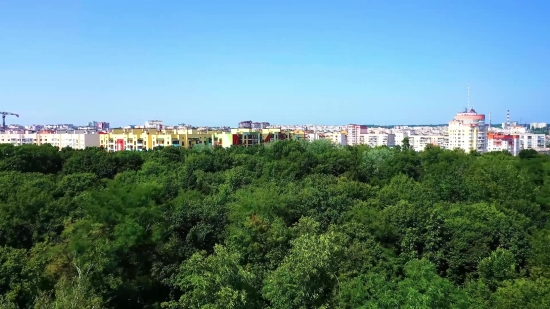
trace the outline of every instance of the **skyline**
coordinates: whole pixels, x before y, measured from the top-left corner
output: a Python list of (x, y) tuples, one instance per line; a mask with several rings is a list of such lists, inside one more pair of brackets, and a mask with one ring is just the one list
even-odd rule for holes
[(513, 120), (528, 122), (547, 122), (550, 109), (548, 102), (550, 78), (549, 65), (550, 41), (544, 34), (545, 17), (550, 13), (550, 4), (540, 0), (517, 4), (510, 1), (440, 3), (436, 1), (395, 1), (390, 4), (382, 1), (345, 1), (337, 4), (326, 1), (259, 3), (253, 1), (184, 3), (175, 2), (159, 4), (149, 2), (69, 1), (8, 1), (0, 2), (0, 94), (1, 110), (21, 114), (19, 119), (6, 119), (6, 123), (85, 123), (91, 120), (107, 121), (116, 126), (141, 123), (149, 119), (160, 119), (167, 123), (226, 125), (249, 119), (279, 123), (378, 123), (382, 125), (401, 123), (445, 123), (467, 105), (467, 85), (470, 84), (470, 105), (479, 112), (492, 115), (493, 123), (505, 122), (506, 110), (511, 110)]
[[(69, 120), (60, 122), (53, 122), (46, 120), (33, 123), (29, 123), (22, 121), (17, 121), (22, 118), (12, 118), (15, 116), (6, 117), (6, 125), (21, 125), (25, 126), (40, 125), (59, 125), (64, 124), (83, 125), (94, 121), (112, 123), (107, 119), (86, 120), (80, 123)], [(430, 126), (447, 125), (452, 118), (452, 117), (447, 121), (434, 122), (430, 123), (413, 122), (401, 123), (378, 123), (371, 120), (354, 123), (357, 124), (371, 126)], [(258, 122), (265, 121), (272, 123), (274, 125), (316, 125), (339, 126), (344, 126), (353, 122), (339, 123), (313, 123), (305, 121), (293, 123), (275, 123), (263, 119)], [(550, 121), (546, 121), (543, 119), (531, 120), (523, 118), (517, 118), (511, 117), (509, 121), (524, 125), (528, 125), (532, 123), (545, 123), (550, 124)], [(144, 119), (140, 122), (128, 122), (121, 124), (115, 122), (114, 127), (133, 126), (138, 126), (147, 121), (154, 120), (142, 118)], [(234, 124), (224, 123), (213, 125), (206, 123), (196, 123), (188, 122), (188, 124), (196, 126), (228, 126), (232, 127)], [(497, 122), (491, 113), (492, 126), (499, 125), (506, 122), (506, 115), (502, 120), (498, 120), (503, 117), (497, 117)], [(168, 123), (161, 119), (156, 119), (161, 121), (168, 126), (177, 126), (182, 123)], [(485, 113), (481, 111), (476, 110), (476, 112), (483, 114), (487, 117), (487, 121), (489, 121), (489, 113)], [(465, 111), (458, 111), (454, 114)], [(10, 121), (10, 119), (15, 119), (15, 121)], [(247, 121), (242, 119), (239, 121)], [(251, 121), (257, 122), (255, 119)]]

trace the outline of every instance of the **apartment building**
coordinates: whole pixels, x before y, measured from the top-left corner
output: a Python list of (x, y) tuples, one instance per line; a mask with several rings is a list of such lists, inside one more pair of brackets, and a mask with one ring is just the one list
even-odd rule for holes
[(159, 130), (163, 128), (163, 121), (161, 120), (149, 120), (145, 122), (144, 127), (144, 128), (151, 129), (159, 129)]
[(407, 130), (395, 129), (391, 131), (394, 133), (395, 144), (398, 145), (402, 145), (403, 140), (411, 135), (413, 135), (412, 134), (411, 130)]
[(432, 145), (447, 149), (449, 148), (449, 137), (444, 135), (409, 135), (409, 146), (416, 151), (423, 151), (428, 145)]
[(345, 131), (341, 131), (343, 132), (315, 132), (307, 135), (309, 141), (311, 142), (317, 140), (327, 140), (335, 144), (336, 145), (345, 145), (347, 144)]
[(457, 113), (454, 119), (449, 122), (448, 132), (449, 140), (449, 148), (453, 149), (457, 148), (462, 149), (467, 152), (474, 150), (482, 153), (487, 151), (487, 135), (488, 125), (485, 124), (485, 115), (477, 113), (474, 109), (470, 109), (461, 113)]
[(305, 133), (299, 130), (282, 130), (278, 128), (260, 129), (245, 128), (241, 127), (242, 128), (235, 128), (231, 129), (231, 132), (217, 132), (212, 135), (213, 145), (220, 146), (226, 148), (233, 146), (252, 146), (282, 140), (286, 140), (291, 139), (295, 140), (304, 139)]
[(167, 146), (186, 147), (190, 148), (200, 144), (212, 145), (212, 134), (217, 133), (214, 131), (201, 130), (184, 128), (172, 129), (151, 129), (141, 128), (139, 129), (113, 129), (110, 133), (100, 135), (100, 146), (110, 151), (136, 150), (140, 151), (157, 147)]
[(547, 148), (545, 138), (547, 137), (543, 134), (525, 133), (521, 133), (523, 134), (519, 134), (520, 149), (525, 149), (544, 150)]
[(361, 144), (360, 141), (360, 136), (363, 134), (367, 134), (368, 132), (367, 126), (353, 124), (349, 124), (346, 128), (347, 141), (347, 145), (352, 145), (350, 146)]
[(519, 135), (515, 134), (493, 133), (488, 133), (487, 141), (488, 141), (487, 151), (491, 152), (492, 151), (506, 151), (510, 152), (514, 156), (518, 154), (520, 150), (520, 146)]
[(100, 134), (93, 132), (84, 132), (80, 130), (74, 130), (72, 131), (61, 131), (59, 132), (43, 131), (36, 133), (8, 133), (0, 134), (0, 143), (7, 144), (12, 144), (18, 146), (28, 144), (37, 144), (35, 145), (49, 144), (60, 149), (67, 147), (75, 149), (84, 149), (88, 147), (100, 147)]
[(530, 129), (543, 129), (548, 127), (548, 124), (546, 123), (530, 123)]
[(100, 142), (100, 146), (110, 151), (136, 150), (139, 151), (151, 149), (158, 147), (170, 146), (191, 148), (200, 145), (228, 147), (234, 145), (247, 146), (251, 146), (279, 140), (304, 138), (303, 132), (285, 131), (284, 132), (279, 129), (266, 129), (256, 130), (249, 128), (239, 128), (231, 129), (231, 132), (181, 128), (173, 129), (164, 129), (162, 130), (141, 128), (143, 129), (115, 129), (111, 133), (101, 135)]
[(366, 134), (360, 134), (358, 144), (365, 145), (367, 145), (371, 147), (386, 146), (392, 147), (395, 146), (395, 134), (391, 133), (368, 133)]

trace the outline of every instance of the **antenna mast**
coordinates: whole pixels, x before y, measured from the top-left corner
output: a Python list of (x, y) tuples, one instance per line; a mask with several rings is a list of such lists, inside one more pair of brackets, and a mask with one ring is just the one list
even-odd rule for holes
[(470, 109), (470, 85), (468, 82), (468, 91), (467, 106), (467, 111), (471, 110)]

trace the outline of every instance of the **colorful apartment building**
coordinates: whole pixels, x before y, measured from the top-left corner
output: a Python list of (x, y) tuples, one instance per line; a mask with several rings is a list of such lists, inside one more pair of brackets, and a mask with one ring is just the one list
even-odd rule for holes
[(177, 129), (169, 130), (165, 129), (161, 130), (155, 129), (114, 129), (111, 133), (101, 136), (100, 142), (100, 146), (110, 151), (135, 150), (142, 150), (153, 149), (160, 146), (171, 146), (192, 148), (198, 145), (219, 146), (226, 148), (234, 145), (247, 146), (251, 146), (279, 140), (303, 138), (303, 134), (292, 131), (287, 131), (283, 132), (279, 129), (264, 129), (258, 130), (243, 128), (231, 129), (231, 132), (199, 130), (195, 129)]
[(232, 146), (252, 146), (282, 140), (299, 140), (304, 138), (304, 133), (300, 131), (283, 131), (280, 129), (275, 128), (265, 129), (239, 128), (235, 128), (228, 132), (213, 133), (212, 138), (214, 145), (220, 146), (226, 148)]
[(141, 129), (113, 129), (109, 134), (101, 135), (100, 142), (100, 146), (110, 151), (137, 150), (142, 150), (153, 149), (157, 147), (169, 146), (184, 147), (190, 148), (195, 146), (204, 144), (208, 145), (212, 145), (212, 135), (217, 132), (204, 130), (190, 129), (175, 129), (165, 130), (139, 128)]

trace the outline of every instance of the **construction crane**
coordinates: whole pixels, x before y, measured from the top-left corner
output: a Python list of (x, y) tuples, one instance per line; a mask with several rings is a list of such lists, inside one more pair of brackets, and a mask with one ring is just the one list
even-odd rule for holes
[(15, 116), (19, 118), (19, 114), (12, 113), (8, 112), (0, 112), (0, 113), (2, 116), (2, 130), (5, 131), (6, 129), (5, 119), (7, 115), (10, 115)]

